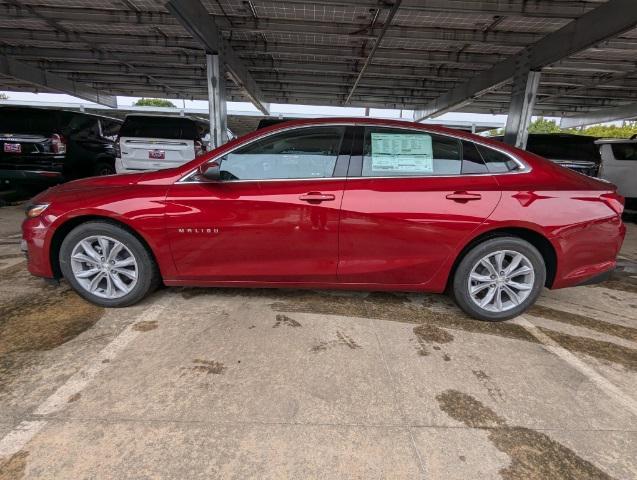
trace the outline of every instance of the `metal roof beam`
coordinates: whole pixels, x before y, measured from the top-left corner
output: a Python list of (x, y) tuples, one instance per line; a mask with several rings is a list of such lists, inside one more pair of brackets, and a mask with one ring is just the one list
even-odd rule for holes
[(78, 83), (58, 75), (52, 74), (46, 71), (16, 60), (6, 55), (0, 54), (0, 74), (27, 82), (30, 84), (50, 90), (71, 95), (86, 100), (114, 108), (117, 108), (117, 99), (112, 95), (100, 91), (89, 86)]
[(632, 104), (591, 111), (578, 116), (566, 117), (562, 117), (560, 125), (561, 128), (570, 128), (595, 124), (614, 121), (637, 118), (637, 103), (632, 103)]
[(269, 114), (269, 106), (264, 102), (262, 93), (243, 62), (235, 52), (228, 41), (222, 38), (221, 33), (200, 0), (171, 0), (165, 5), (168, 9), (178, 20), (187, 31), (200, 43), (207, 53), (220, 55), (233, 81), (244, 90), (246, 94), (255, 107), (265, 114)]
[[(388, 13), (380, 32), (374, 42), (374, 44), (358, 74), (344, 103), (347, 104), (350, 100), (369, 65), (372, 61), (379, 47), (399, 8), (402, 0), (394, 0), (394, 3)], [(363, 47), (366, 45), (364, 42)]]
[(510, 79), (518, 69), (523, 67), (536, 70), (589, 47), (612, 36), (617, 35), (637, 25), (637, 11), (633, 0), (610, 0), (600, 6), (545, 37), (516, 55), (497, 64), (493, 68), (436, 99), (414, 113), (414, 119), (418, 121), (447, 112), (466, 104)]

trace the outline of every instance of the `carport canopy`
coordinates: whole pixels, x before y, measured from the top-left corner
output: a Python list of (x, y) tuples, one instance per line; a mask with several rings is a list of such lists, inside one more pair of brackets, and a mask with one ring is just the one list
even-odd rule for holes
[[(571, 125), (595, 112), (600, 119), (605, 111), (622, 113), (627, 118), (637, 115), (637, 3), (633, 0), (335, 0), (170, 0), (13, 0), (0, 0), (0, 90), (62, 92), (113, 107), (115, 95), (194, 99), (209, 99), (210, 79), (206, 67), (206, 54), (218, 56), (226, 100), (251, 102), (265, 113), (269, 103), (344, 106), (415, 110), (415, 120), (434, 117), (447, 111), (519, 115), (532, 114), (572, 118)], [(524, 103), (524, 94), (534, 93), (532, 103)], [(530, 81), (528, 75), (542, 72)]]

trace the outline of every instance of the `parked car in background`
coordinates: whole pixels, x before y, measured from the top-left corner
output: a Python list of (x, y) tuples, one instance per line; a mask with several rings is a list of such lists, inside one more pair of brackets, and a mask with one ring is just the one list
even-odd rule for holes
[(126, 115), (117, 140), (117, 150), (116, 169), (118, 173), (163, 169), (175, 167), (183, 164), (206, 152), (206, 148), (209, 141), (209, 128), (207, 122), (183, 116), (167, 116), (135, 114)]
[(601, 161), (599, 150), (595, 143), (596, 137), (572, 134), (563, 134), (530, 134), (527, 141), (526, 150), (553, 161), (560, 165), (586, 175), (594, 177), (598, 176), (599, 168)]
[(610, 181), (618, 187), (618, 192), (626, 198), (626, 207), (632, 209), (637, 209), (637, 138), (633, 137), (632, 139), (601, 139), (596, 142), (600, 150), (602, 162), (599, 176), (604, 179)]
[[(529, 134), (527, 142), (526, 150), (548, 159), (560, 165), (586, 175), (594, 177), (597, 177), (601, 160), (600, 153), (598, 148), (595, 143), (598, 137), (571, 134), (556, 133), (552, 134)], [(494, 138), (501, 141), (504, 137), (500, 136)]]
[(602, 280), (613, 270), (626, 231), (622, 221), (623, 199), (612, 184), (574, 173), (540, 157), (470, 133), (417, 123), (375, 119), (337, 118), (289, 122), (254, 131), (188, 163), (165, 170), (82, 180), (48, 190), (32, 200), (23, 227), (23, 248), (27, 251), (29, 272), (40, 277), (64, 277), (83, 298), (106, 307), (120, 307), (136, 303), (162, 282), (170, 286), (292, 287), (365, 290), (451, 292), (461, 309), (478, 319), (496, 321), (515, 317), (532, 305), (544, 287), (563, 288)]
[(121, 120), (79, 112), (22, 107), (0, 107), (0, 183), (3, 188), (13, 188), (40, 189), (66, 181), (91, 176), (115, 174), (115, 147), (114, 140), (121, 125)]

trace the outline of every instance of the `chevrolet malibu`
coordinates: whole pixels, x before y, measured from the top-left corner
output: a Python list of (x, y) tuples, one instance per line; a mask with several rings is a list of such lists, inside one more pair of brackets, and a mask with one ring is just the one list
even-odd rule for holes
[(482, 137), (440, 127), (396, 121), (340, 118), (290, 122), (259, 130), (175, 168), (158, 171), (84, 179), (49, 189), (31, 201), (23, 227), (23, 249), (27, 252), (29, 272), (40, 277), (65, 278), (78, 293), (91, 302), (108, 307), (124, 307), (138, 302), (162, 282), (167, 286), (264, 287), (436, 292), (450, 292), (461, 309), (477, 319), (496, 321), (516, 317), (536, 301), (543, 287), (555, 289), (602, 281), (613, 268), (626, 231), (621, 219), (623, 200), (612, 184), (583, 176), (537, 156)]

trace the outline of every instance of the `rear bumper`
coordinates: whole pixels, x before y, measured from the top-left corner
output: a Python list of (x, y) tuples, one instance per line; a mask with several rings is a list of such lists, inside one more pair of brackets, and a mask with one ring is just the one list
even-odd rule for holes
[(577, 286), (581, 286), (592, 285), (604, 282), (610, 279), (614, 268), (607, 271), (598, 274), (576, 285)]
[(610, 274), (616, 266), (616, 258), (619, 252), (627, 229), (619, 217), (610, 218), (591, 223), (582, 228), (575, 229), (559, 238), (554, 239), (553, 243), (557, 248), (558, 258), (557, 273), (551, 289), (555, 289), (597, 283), (604, 280), (604, 276)]

